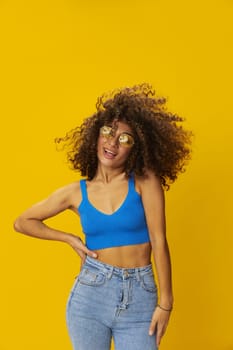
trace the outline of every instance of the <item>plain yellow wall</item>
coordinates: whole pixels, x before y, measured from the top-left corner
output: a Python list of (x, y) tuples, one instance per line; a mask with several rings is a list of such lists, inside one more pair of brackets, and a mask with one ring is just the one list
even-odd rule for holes
[[(71, 350), (65, 323), (65, 306), (69, 291), (79, 268), (79, 260), (70, 247), (59, 243), (35, 240), (14, 232), (12, 226), (14, 218), (33, 203), (45, 197), (57, 188), (77, 179), (78, 175), (67, 168), (64, 155), (55, 151), (53, 139), (69, 130), (94, 111), (97, 96), (110, 89), (146, 81), (153, 84), (158, 93), (167, 97), (169, 107), (186, 118), (186, 127), (191, 128), (195, 134), (193, 158), (187, 170), (166, 195), (168, 236), (172, 253), (175, 306), (170, 324), (160, 350), (233, 350), (232, 316), (233, 312), (233, 296), (232, 201), (232, 85), (233, 75), (232, 65), (233, 3), (229, 0), (186, 1), (160, 0), (117, 0), (105, 1), (52, 0), (32, 1), (2, 0), (0, 4), (1, 62), (1, 90), (0, 94), (1, 132), (1, 265), (0, 350)], [(56, 227), (80, 234), (80, 225), (76, 217), (68, 212), (48, 222)]]

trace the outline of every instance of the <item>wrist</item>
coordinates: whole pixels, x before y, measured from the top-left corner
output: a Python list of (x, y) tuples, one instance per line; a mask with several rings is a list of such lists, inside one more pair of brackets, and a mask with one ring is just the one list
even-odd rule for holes
[(159, 304), (157, 304), (156, 307), (161, 309), (162, 310), (167, 312), (171, 312), (173, 308), (173, 305), (172, 305), (168, 308), (169, 307), (165, 307)]
[(171, 297), (163, 298), (165, 297), (160, 297), (158, 304), (159, 305), (163, 308), (169, 310), (173, 308), (174, 300), (172, 296)]
[(73, 234), (69, 233), (67, 234), (66, 235), (65, 242), (71, 246), (73, 245), (76, 240), (77, 242), (77, 238), (80, 238), (76, 236)]

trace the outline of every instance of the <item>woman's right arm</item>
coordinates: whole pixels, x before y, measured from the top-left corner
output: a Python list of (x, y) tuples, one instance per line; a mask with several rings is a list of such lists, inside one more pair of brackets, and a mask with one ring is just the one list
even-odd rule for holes
[[(79, 183), (73, 183), (73, 184), (60, 188), (44, 200), (35, 204), (20, 215), (14, 222), (14, 229), (17, 231), (36, 238), (48, 240), (54, 240), (68, 243), (78, 254), (84, 262), (86, 255), (96, 258), (96, 254), (88, 249), (79, 237), (73, 234), (54, 229), (46, 225), (43, 221), (60, 213), (67, 209), (75, 209), (75, 204), (74, 195), (80, 194)], [(81, 194), (80, 199), (81, 201)]]

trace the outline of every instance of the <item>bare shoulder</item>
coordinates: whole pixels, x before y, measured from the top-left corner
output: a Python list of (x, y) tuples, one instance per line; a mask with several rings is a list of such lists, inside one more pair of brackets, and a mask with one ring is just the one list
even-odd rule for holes
[[(159, 228), (164, 227), (165, 217), (165, 203), (164, 190), (163, 190), (160, 178), (153, 173), (153, 172), (148, 170), (145, 175), (146, 176), (140, 177), (136, 177), (135, 180), (136, 191), (137, 187), (141, 196), (148, 224), (151, 228), (151, 233), (154, 229), (155, 223)], [(155, 218), (155, 212), (156, 214), (156, 221)]]
[(65, 185), (64, 186), (59, 188), (58, 191), (63, 191), (68, 193), (72, 193), (74, 191), (80, 191), (80, 182), (78, 181), (76, 181), (69, 184)]
[(148, 191), (148, 192), (159, 191), (163, 191), (160, 178), (154, 174), (155, 173), (150, 170), (146, 170), (145, 175), (143, 176), (135, 176), (135, 182), (136, 190), (141, 194)]
[(37, 204), (41, 204), (44, 206), (53, 207), (57, 207), (55, 208), (63, 210), (66, 209), (73, 209), (81, 200), (81, 196), (80, 185), (79, 181), (77, 181), (63, 186), (57, 189), (50, 194), (47, 198)]
[(75, 181), (75, 182), (68, 184), (56, 190), (52, 195), (52, 196), (59, 197), (68, 203), (68, 206), (72, 209), (74, 208), (72, 207), (77, 207), (81, 201), (81, 194), (80, 183), (79, 181)]

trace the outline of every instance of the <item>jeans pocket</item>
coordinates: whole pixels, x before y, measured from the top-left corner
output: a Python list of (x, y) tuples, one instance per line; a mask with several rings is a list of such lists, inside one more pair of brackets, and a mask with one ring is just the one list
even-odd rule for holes
[(106, 278), (105, 274), (97, 270), (96, 271), (88, 268), (86, 267), (84, 267), (78, 277), (78, 280), (80, 284), (91, 286), (99, 286), (104, 284), (106, 279)]
[(147, 273), (142, 275), (141, 278), (141, 284), (142, 288), (149, 292), (154, 293), (158, 292), (157, 291), (157, 287), (155, 283), (154, 276), (153, 272), (151, 271)]

